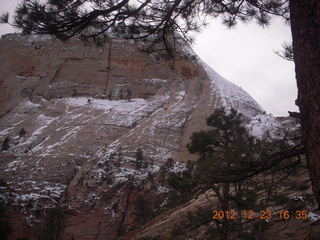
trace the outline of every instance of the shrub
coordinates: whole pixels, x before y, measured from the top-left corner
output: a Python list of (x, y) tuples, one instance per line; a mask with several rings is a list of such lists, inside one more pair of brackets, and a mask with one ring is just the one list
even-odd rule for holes
[(9, 150), (10, 146), (10, 142), (11, 140), (9, 136), (5, 138), (2, 144), (2, 146), (1, 151), (5, 151)]
[(137, 215), (138, 219), (137, 219), (139, 224), (143, 224), (149, 220), (152, 216), (152, 211), (150, 207), (150, 205), (148, 201), (144, 196), (141, 195), (140, 194), (134, 202), (134, 206), (135, 214)]
[(174, 190), (173, 190), (168, 193), (168, 198), (167, 202), (166, 207), (169, 209), (173, 208), (180, 204), (181, 202), (180, 198), (181, 198), (178, 192)]
[(22, 128), (19, 133), (19, 136), (20, 138), (25, 136), (26, 134), (26, 132), (24, 128)]
[(148, 167), (148, 164), (145, 160), (143, 154), (143, 152), (141, 148), (138, 148), (135, 155), (136, 161), (136, 167), (137, 169), (146, 168)]
[(183, 174), (181, 175), (178, 173), (171, 173), (168, 179), (168, 183), (170, 187), (171, 187), (177, 191), (181, 192), (182, 193), (189, 192), (192, 187), (191, 179), (184, 175)]

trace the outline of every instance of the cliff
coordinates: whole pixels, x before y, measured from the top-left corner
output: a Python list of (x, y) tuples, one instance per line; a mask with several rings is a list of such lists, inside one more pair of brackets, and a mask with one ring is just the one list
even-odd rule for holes
[[(192, 133), (206, 128), (205, 120), (217, 107), (235, 108), (244, 115), (251, 133), (258, 136), (280, 123), (270, 115), (264, 114), (262, 109), (245, 91), (226, 80), (200, 60), (188, 45), (181, 40), (177, 52), (177, 56), (174, 63), (159, 56), (141, 51), (141, 46), (131, 42), (116, 38), (109, 38), (100, 46), (92, 42), (84, 42), (74, 38), (64, 43), (49, 36), (24, 36), (12, 34), (1, 37), (0, 45), (0, 140), (5, 147), (0, 154), (0, 165), (1, 179), (0, 196), (2, 201), (10, 205), (9, 214), (12, 224), (12, 233), (9, 238), (27, 237), (34, 240), (41, 236), (42, 223), (49, 208), (58, 207), (65, 210), (64, 229), (59, 239), (118, 239), (120, 235), (134, 230), (136, 219), (134, 203), (140, 195), (151, 201), (150, 208), (157, 215), (164, 211), (168, 189), (162, 180), (161, 169), (169, 161), (174, 161), (168, 172), (184, 171), (188, 160), (193, 160), (197, 157), (190, 154), (186, 147)], [(129, 234), (125, 239), (136, 239)], [(143, 166), (136, 163), (143, 160)]]

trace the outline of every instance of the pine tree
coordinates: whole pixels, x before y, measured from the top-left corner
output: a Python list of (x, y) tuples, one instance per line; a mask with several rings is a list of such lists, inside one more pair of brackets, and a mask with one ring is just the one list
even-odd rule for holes
[(142, 149), (140, 148), (138, 148), (135, 155), (136, 160), (135, 165), (136, 163), (136, 167), (137, 169), (146, 168), (148, 167), (148, 164), (144, 158)]
[[(105, 1), (97, 0), (86, 0), (82, 1), (74, 0), (50, 0), (44, 1), (28, 0), (24, 0), (18, 5), (13, 25), (27, 34), (33, 33), (52, 34), (61, 39), (67, 39), (80, 33), (84, 38), (89, 37), (95, 38), (99, 35), (109, 31), (113, 31), (113, 33), (126, 38), (141, 40), (147, 39), (150, 44), (148, 50), (160, 49), (164, 47), (169, 52), (169, 57), (173, 57), (171, 51), (175, 46), (167, 38), (175, 38), (177, 31), (185, 39), (191, 41), (191, 38), (187, 35), (191, 31), (197, 31), (207, 24), (206, 17), (220, 17), (223, 23), (230, 27), (235, 26), (238, 20), (245, 22), (255, 21), (264, 26), (268, 25), (272, 15), (280, 16), (287, 20), (289, 17), (289, 8), (287, 0), (261, 0), (255, 1), (247, 0), (243, 1), (225, 0), (212, 1), (200, 0), (192, 0), (156, 1), (146, 0), (133, 3), (132, 1), (126, 0)], [(1, 22), (9, 22), (8, 13), (4, 13), (0, 19)]]
[(10, 147), (10, 139), (11, 141), (10, 137), (6, 137), (3, 142), (2, 144), (1, 151), (7, 151)]
[(24, 128), (22, 128), (19, 133), (19, 136), (20, 138), (25, 136), (27, 132), (26, 132)]
[(134, 202), (134, 207), (135, 213), (137, 216), (137, 217), (138, 224), (143, 224), (147, 222), (150, 218), (152, 215), (152, 208), (151, 210), (149, 201), (143, 196), (141, 195), (140, 194)]
[[(272, 201), (272, 196), (276, 194), (278, 183), (274, 177), (281, 175), (288, 168), (295, 165), (299, 160), (291, 159), (288, 154), (288, 161), (272, 159), (279, 154), (285, 154), (290, 151), (287, 142), (280, 140), (260, 140), (251, 136), (243, 125), (243, 117), (232, 108), (229, 113), (225, 113), (225, 109), (217, 109), (207, 120), (207, 124), (211, 129), (194, 133), (191, 138), (191, 142), (188, 146), (189, 152), (199, 155), (193, 174), (193, 178), (196, 188), (203, 188), (203, 190), (212, 189), (215, 193), (220, 205), (215, 207), (217, 210), (225, 212), (234, 209), (238, 210), (249, 209), (265, 209)], [(216, 224), (218, 235), (220, 239), (228, 239), (228, 233), (232, 230), (241, 231), (241, 221), (234, 221), (230, 224), (230, 219), (224, 218), (219, 220), (214, 220)], [(259, 174), (263, 174), (269, 177), (265, 179), (261, 178), (254, 179)], [(258, 200), (257, 192), (260, 192), (260, 200)]]
[(229, 114), (226, 114), (224, 109), (219, 109), (207, 119), (207, 125), (212, 128), (208, 131), (203, 131), (194, 133), (191, 138), (191, 143), (187, 145), (190, 152), (199, 154), (198, 166), (199, 180), (215, 182), (230, 182), (244, 179), (256, 171), (258, 166), (264, 165), (273, 152), (285, 147), (280, 144), (277, 147), (250, 136), (247, 130), (242, 123), (243, 120), (241, 116), (236, 110), (232, 109)]

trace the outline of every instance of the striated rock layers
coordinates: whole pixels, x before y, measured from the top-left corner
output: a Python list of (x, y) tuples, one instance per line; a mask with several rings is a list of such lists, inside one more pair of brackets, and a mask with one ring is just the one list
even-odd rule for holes
[[(205, 119), (218, 107), (235, 108), (244, 114), (255, 133), (262, 134), (255, 118), (263, 116), (262, 109), (245, 91), (224, 79), (212, 70), (198, 58), (189, 46), (180, 41), (177, 58), (173, 63), (155, 55), (149, 55), (139, 50), (139, 46), (134, 43), (115, 38), (107, 40), (104, 45), (98, 46), (91, 42), (83, 42), (77, 39), (62, 42), (47, 36), (23, 36), (11, 34), (2, 37), (0, 43), (0, 140), (2, 144), (2, 150), (0, 154), (0, 197), (3, 202), (10, 206), (7, 211), (12, 229), (9, 239), (24, 237), (31, 239), (47, 239), (40, 236), (45, 232), (46, 215), (50, 208), (58, 207), (64, 210), (64, 224), (59, 239), (117, 239), (122, 235), (137, 228), (137, 219), (134, 204), (139, 195), (145, 196), (153, 213), (161, 212), (165, 208), (167, 187), (162, 185), (160, 172), (165, 163), (172, 161), (168, 171), (183, 171), (186, 161), (196, 159), (188, 151), (186, 147), (192, 133), (206, 128)], [(264, 127), (277, 123), (271, 116)]]

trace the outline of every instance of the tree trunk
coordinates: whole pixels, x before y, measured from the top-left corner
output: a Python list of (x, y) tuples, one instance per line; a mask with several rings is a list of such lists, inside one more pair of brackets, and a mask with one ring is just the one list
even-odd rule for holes
[(297, 104), (300, 110), (302, 119), (302, 132), (303, 140), (307, 150), (306, 155), (308, 163), (308, 166), (314, 192), (319, 206), (320, 206), (320, 0), (289, 0), (290, 6), (290, 11), (291, 27), (293, 42), (293, 48), (298, 94)]

